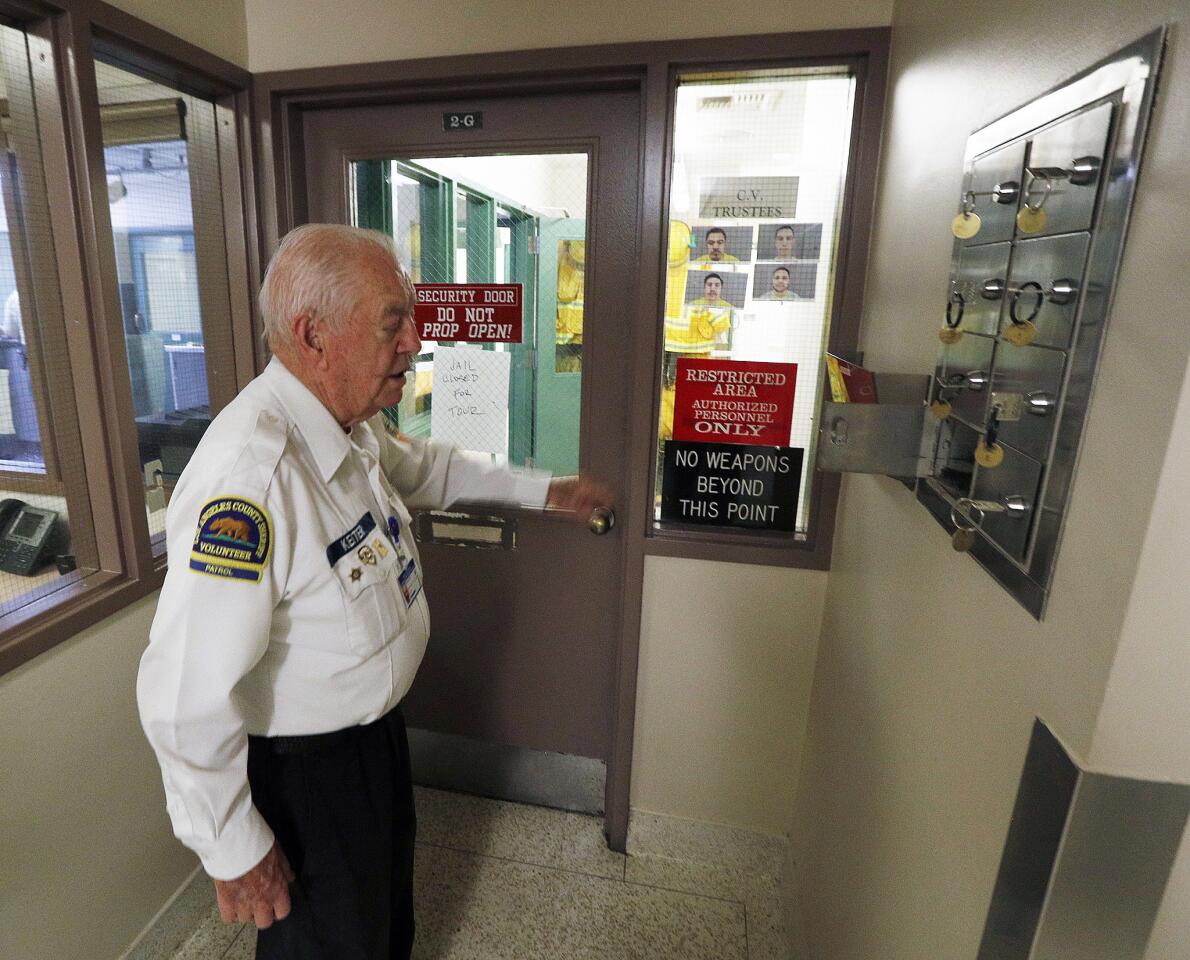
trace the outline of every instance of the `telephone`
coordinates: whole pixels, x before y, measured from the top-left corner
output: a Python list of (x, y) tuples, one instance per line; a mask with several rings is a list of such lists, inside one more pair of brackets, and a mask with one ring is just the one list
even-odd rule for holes
[(31, 575), (67, 546), (64, 525), (55, 511), (30, 505), (19, 499), (11, 498), (0, 501), (0, 570), (21, 575)]

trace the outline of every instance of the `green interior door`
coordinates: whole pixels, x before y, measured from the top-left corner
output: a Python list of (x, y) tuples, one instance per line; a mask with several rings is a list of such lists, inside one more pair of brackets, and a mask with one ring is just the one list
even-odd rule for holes
[(557, 474), (578, 473), (580, 438), (574, 426), (580, 422), (582, 374), (582, 326), (586, 223), (577, 217), (541, 220), (538, 253), (538, 303), (536, 315), (536, 338), (539, 345), (536, 406), (536, 464)]

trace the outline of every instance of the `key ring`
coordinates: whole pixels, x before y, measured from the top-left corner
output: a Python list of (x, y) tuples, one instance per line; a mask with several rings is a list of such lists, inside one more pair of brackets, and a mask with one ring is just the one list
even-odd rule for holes
[[(966, 299), (960, 290), (954, 289), (951, 293), (946, 306), (946, 316), (945, 323), (948, 328), (953, 330), (958, 328), (962, 321), (966, 303)], [(958, 308), (957, 313), (953, 309), (957, 303)]]
[[(1033, 281), (1028, 281), (1013, 290), (1011, 298), (1009, 311), (1011, 322), (1016, 325), (1020, 325), (1033, 321), (1041, 310), (1044, 300), (1044, 292), (1040, 283)], [(1018, 307), (1021, 294), (1030, 293), (1037, 295), (1032, 307), (1032, 309), (1027, 316), (1023, 317), (1018, 316)]]
[[(1041, 210), (1052, 193), (1054, 188), (1054, 180), (1047, 175), (1040, 175), (1030, 172), (1030, 182), (1025, 192), (1024, 207), (1031, 212), (1035, 213)], [(1043, 186), (1040, 200), (1035, 204), (1031, 202), (1034, 192), (1034, 187), (1040, 181)]]
[[(953, 526), (966, 532), (974, 532), (981, 528), (985, 518), (985, 512), (977, 503), (969, 498), (960, 498), (951, 506), (950, 519)], [(966, 511), (973, 511), (978, 514), (978, 520), (959, 509), (966, 504)]]

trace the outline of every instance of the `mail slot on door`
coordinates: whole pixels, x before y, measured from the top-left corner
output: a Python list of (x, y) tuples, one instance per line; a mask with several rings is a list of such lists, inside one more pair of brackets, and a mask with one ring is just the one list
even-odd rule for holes
[[(1109, 102), (1077, 113), (1037, 133), (1030, 142), (1017, 225), (1019, 235), (1045, 235), (1085, 231), (1092, 227), (1096, 200), (1103, 177), (1103, 159), (1106, 154), (1113, 107)], [(1038, 215), (1029, 215), (1037, 211), (1045, 211)]]
[(968, 334), (961, 337), (956, 343), (948, 345), (941, 352), (940, 365), (936, 372), (937, 379), (931, 399), (949, 402), (953, 416), (960, 418), (972, 425), (982, 425), (989, 400), (993, 358), (997, 342), (989, 337)]
[(1042, 474), (1042, 464), (1006, 446), (1004, 460), (992, 470), (977, 466), (972, 495), (974, 500), (1013, 504), (1015, 508), (997, 512), (987, 511), (981, 526), (981, 532), (1017, 561), (1023, 563), (1026, 555), (1030, 535), (1037, 513), (1036, 507)]
[(990, 402), (997, 411), (998, 435), (1000, 440), (1041, 461), (1047, 460), (1051, 441), (1056, 423), (1066, 357), (1065, 352), (1033, 346), (1020, 347), (1003, 342), (999, 347), (992, 377)]
[(966, 247), (1010, 240), (1014, 232), (1014, 220), (1020, 200), (1025, 150), (1025, 143), (1019, 142), (993, 151), (975, 160), (965, 187), (964, 200), (981, 221), (977, 233), (963, 241)]
[(1024, 240), (1016, 245), (1005, 294), (1006, 308), (1001, 319), (1001, 328), (1004, 332), (1014, 323), (1031, 322), (1037, 328), (1033, 343), (1066, 349), (1070, 346), (1081, 293), (1081, 286), (1089, 243), (1089, 234), (1076, 234), (1067, 236)]
[[(1010, 243), (996, 243), (987, 245), (964, 248), (960, 255), (959, 265), (950, 291), (948, 326), (964, 332), (981, 333), (992, 337), (997, 333), (1000, 315), (1005, 299), (1009, 255), (1012, 249)], [(955, 314), (961, 311), (961, 316), (956, 318)]]

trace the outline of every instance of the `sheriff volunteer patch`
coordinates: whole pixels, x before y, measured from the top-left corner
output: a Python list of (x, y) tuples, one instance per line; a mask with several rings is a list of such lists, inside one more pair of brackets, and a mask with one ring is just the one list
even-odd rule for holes
[(271, 531), (269, 517), (263, 508), (243, 498), (229, 496), (216, 498), (207, 502), (200, 512), (199, 522), (192, 549), (190, 569), (217, 577), (259, 582), (271, 551)]

